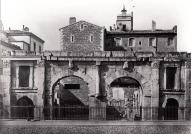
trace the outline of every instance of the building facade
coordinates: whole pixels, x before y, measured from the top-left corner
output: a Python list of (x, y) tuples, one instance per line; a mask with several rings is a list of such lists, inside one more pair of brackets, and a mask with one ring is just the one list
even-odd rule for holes
[(133, 30), (133, 14), (128, 15), (124, 7), (121, 15), (117, 16), (116, 26), (108, 31), (104, 28), (85, 21), (76, 22), (76, 17), (71, 17), (69, 25), (59, 29), (61, 37), (61, 51), (45, 51), (41, 53), (30, 53), (19, 51), (7, 56), (3, 56), (3, 73), (1, 76), (2, 83), (1, 88), (1, 95), (3, 111), (8, 117), (17, 118), (27, 118), (29, 115), (33, 118), (39, 117), (42, 119), (79, 119), (91, 119), (95, 120), (126, 119), (130, 121), (137, 120), (190, 120), (190, 95), (191, 71), (190, 54), (185, 52), (177, 52), (177, 27), (167, 30), (157, 30), (155, 26), (150, 30)]

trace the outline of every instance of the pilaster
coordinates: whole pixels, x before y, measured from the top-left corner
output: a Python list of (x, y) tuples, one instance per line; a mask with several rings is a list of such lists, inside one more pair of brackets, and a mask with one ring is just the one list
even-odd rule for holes
[(151, 96), (151, 111), (152, 109), (151, 114), (152, 120), (156, 120), (158, 119), (158, 115), (159, 101), (159, 79), (160, 81), (159, 76), (159, 70), (160, 62), (158, 61), (153, 61), (151, 64), (151, 79), (152, 83)]

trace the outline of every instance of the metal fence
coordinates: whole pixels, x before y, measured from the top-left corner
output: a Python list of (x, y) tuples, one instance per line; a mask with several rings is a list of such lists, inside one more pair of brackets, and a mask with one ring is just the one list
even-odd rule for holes
[(131, 121), (152, 120), (187, 120), (191, 119), (191, 108), (189, 107), (179, 108), (175, 107), (161, 108), (147, 107), (141, 108), (143, 107), (137, 108), (115, 107), (116, 106), (96, 107), (83, 106), (79, 106), (51, 107), (47, 107), (27, 106), (2, 106), (4, 107), (0, 107), (0, 119), (16, 119), (37, 120), (88, 120), (124, 120)]
[(53, 109), (52, 114), (53, 114), (52, 119), (57, 120), (88, 120), (89, 118), (89, 107), (87, 106), (79, 106), (73, 107), (75, 106), (71, 106), (69, 107), (52, 107), (52, 111)]

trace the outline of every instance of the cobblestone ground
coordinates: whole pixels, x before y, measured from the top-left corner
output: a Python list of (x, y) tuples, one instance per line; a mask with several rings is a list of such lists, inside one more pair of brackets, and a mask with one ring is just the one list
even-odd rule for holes
[(21, 121), (1, 121), (0, 128), (0, 134), (191, 134), (191, 122), (129, 122), (113, 122), (88, 121), (37, 121), (33, 122)]

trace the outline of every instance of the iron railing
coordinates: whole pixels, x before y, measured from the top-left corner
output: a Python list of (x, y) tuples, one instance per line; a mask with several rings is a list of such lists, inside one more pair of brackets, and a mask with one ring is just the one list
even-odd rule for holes
[(164, 108), (152, 107), (147, 107), (131, 108), (123, 107), (117, 106), (119, 107), (113, 106), (100, 107), (80, 106), (66, 106), (60, 107), (56, 106), (52, 107), (28, 106), (1, 106), (0, 109), (0, 119), (16, 119), (37, 120), (89, 120), (124, 120), (131, 121), (152, 120), (191, 120), (191, 107), (186, 107), (182, 108), (178, 107), (170, 107)]

